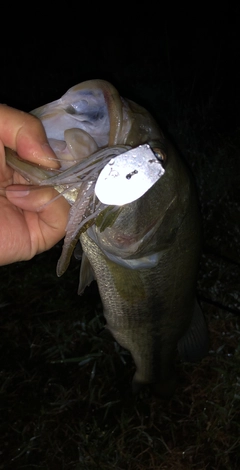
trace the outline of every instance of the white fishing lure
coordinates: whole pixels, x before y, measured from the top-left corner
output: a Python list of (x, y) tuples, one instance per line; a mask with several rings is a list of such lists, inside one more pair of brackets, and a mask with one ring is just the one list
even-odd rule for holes
[(141, 197), (144, 194), (158, 181), (165, 172), (159, 159), (155, 155), (148, 144), (144, 144), (121, 154), (111, 159), (102, 170), (97, 180), (95, 187), (95, 192), (97, 197), (103, 204), (112, 205), (122, 205), (130, 203)]

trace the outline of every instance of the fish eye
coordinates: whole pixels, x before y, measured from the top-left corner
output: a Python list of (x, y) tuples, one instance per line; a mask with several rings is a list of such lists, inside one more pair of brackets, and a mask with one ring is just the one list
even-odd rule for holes
[(166, 162), (166, 155), (161, 149), (157, 148), (152, 148), (152, 150), (155, 156), (162, 164)]
[(155, 156), (162, 164), (166, 163), (166, 150), (164, 142), (154, 141), (150, 141), (149, 144)]

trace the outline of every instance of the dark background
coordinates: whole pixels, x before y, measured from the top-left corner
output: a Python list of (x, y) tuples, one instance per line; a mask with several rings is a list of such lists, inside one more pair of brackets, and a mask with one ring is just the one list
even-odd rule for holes
[[(122, 95), (128, 95), (149, 105), (149, 99), (156, 108), (167, 106), (173, 95), (175, 99), (204, 101), (210, 99), (215, 100), (215, 106), (222, 110), (222, 116), (226, 124), (237, 118), (237, 109), (239, 102), (239, 6), (219, 6), (215, 11), (196, 7), (170, 6), (161, 5), (161, 13), (157, 12), (149, 8), (140, 18), (123, 11), (109, 16), (109, 21), (102, 23), (102, 17), (95, 23), (83, 13), (70, 21), (68, 15), (65, 19), (63, 11), (61, 24), (56, 17), (54, 25), (47, 17), (40, 28), (31, 26), (32, 17), (28, 28), (23, 24), (22, 28), (14, 29), (2, 39), (0, 48), (1, 68), (1, 80), (0, 101), (25, 110), (31, 109), (61, 96), (67, 89), (75, 84), (88, 79), (101, 78), (111, 81), (119, 90)], [(159, 96), (163, 98), (163, 102), (158, 101)]]
[[(10, 16), (3, 15), (0, 49), (0, 102), (27, 111), (59, 98), (69, 88), (82, 81), (99, 78), (111, 81), (120, 94), (146, 107), (173, 141), (191, 168), (196, 182), (202, 215), (204, 238), (197, 293), (209, 325), (211, 341), (210, 355), (199, 365), (185, 365), (182, 381), (175, 396), (168, 404), (156, 402), (152, 397), (141, 397), (131, 402), (130, 384), (134, 368), (129, 356), (111, 343), (100, 340), (98, 333), (104, 322), (96, 286), (92, 285), (81, 298), (77, 296), (79, 262), (73, 259), (69, 269), (60, 279), (55, 275), (56, 264), (61, 252), (61, 243), (30, 261), (2, 267), (0, 271), (1, 343), (2, 412), (1, 449), (4, 469), (36, 468), (43, 469), (121, 469), (140, 470), (154, 468), (238, 469), (240, 460), (239, 437), (239, 321), (240, 303), (239, 290), (240, 268), (240, 65), (240, 7), (227, 5), (208, 8), (202, 4), (186, 7), (180, 5), (156, 4), (133, 5), (133, 13), (123, 4), (109, 5), (104, 15), (101, 5), (91, 4), (87, 15), (81, 4), (59, 4), (52, 20), (42, 4), (34, 4), (30, 13), (21, 3), (19, 17), (13, 6)], [(83, 362), (92, 355), (91, 362)]]

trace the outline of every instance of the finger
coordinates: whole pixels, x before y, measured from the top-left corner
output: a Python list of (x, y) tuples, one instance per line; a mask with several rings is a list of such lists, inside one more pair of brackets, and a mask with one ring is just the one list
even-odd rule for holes
[[(13, 171), (7, 164), (6, 166), (5, 155), (5, 151), (3, 143), (1, 140), (1, 136), (0, 138), (0, 187), (5, 186), (11, 183), (11, 179), (13, 172)], [(0, 120), (0, 128), (1, 126), (1, 118)]]
[(44, 128), (40, 120), (31, 114), (9, 107), (10, 106), (0, 104), (0, 139), (6, 147), (16, 150), (19, 155), (20, 156), (32, 162), (54, 168), (58, 168), (58, 165), (55, 154), (49, 146)]
[[(32, 246), (32, 255), (46, 250), (50, 248), (62, 238), (64, 237), (70, 207), (64, 197), (60, 196), (57, 191), (50, 187), (32, 189), (27, 185), (12, 185), (7, 188), (6, 195), (10, 202), (24, 211), (24, 216), (29, 230)], [(38, 221), (36, 226), (36, 218), (32, 216), (37, 216)]]

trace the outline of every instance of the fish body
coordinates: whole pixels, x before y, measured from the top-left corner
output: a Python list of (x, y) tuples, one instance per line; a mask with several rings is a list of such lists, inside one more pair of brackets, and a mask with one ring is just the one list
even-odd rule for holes
[[(60, 186), (63, 196), (70, 189), (73, 195), (69, 200), (72, 205), (64, 245), (57, 272), (60, 276), (66, 269), (75, 244), (80, 239), (83, 251), (80, 278), (79, 293), (83, 292), (85, 288), (93, 279), (97, 280), (106, 320), (106, 327), (120, 345), (130, 351), (136, 367), (132, 388), (136, 390), (143, 384), (151, 384), (161, 396), (171, 395), (174, 389), (174, 364), (177, 348), (183, 360), (198, 360), (208, 352), (208, 332), (202, 313), (195, 296), (201, 241), (200, 219), (194, 184), (188, 170), (171, 143), (167, 141), (154, 119), (145, 109), (129, 100), (123, 99), (112, 85), (102, 80), (93, 80), (74, 86), (59, 99), (32, 112), (41, 119), (50, 142), (57, 155), (62, 166), (59, 172), (47, 173), (39, 168), (35, 170), (30, 164), (23, 170), (15, 158), (8, 162), (34, 184)], [(132, 202), (119, 206), (107, 205), (95, 200), (94, 189), (100, 170), (109, 159), (129, 149), (147, 143), (149, 144), (162, 163), (165, 173), (145, 194)]]

